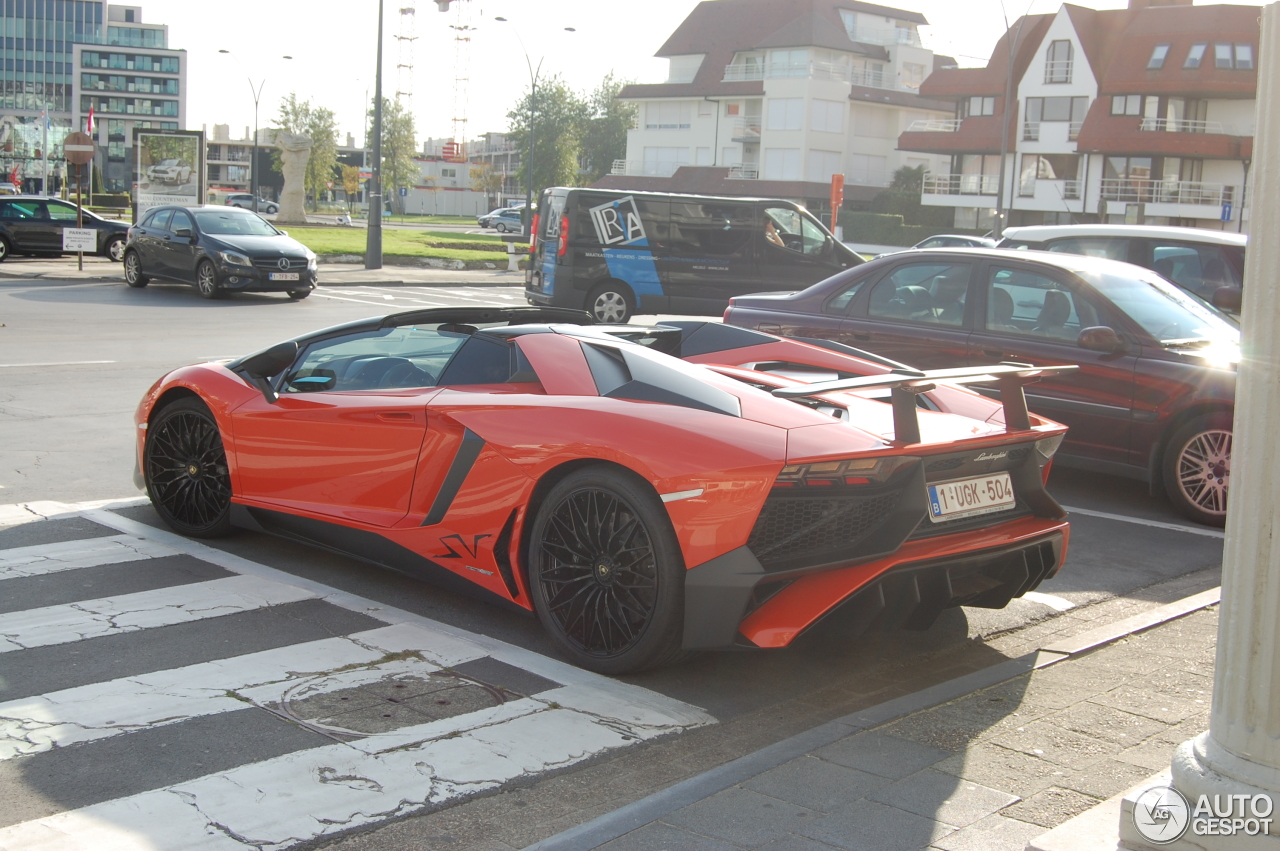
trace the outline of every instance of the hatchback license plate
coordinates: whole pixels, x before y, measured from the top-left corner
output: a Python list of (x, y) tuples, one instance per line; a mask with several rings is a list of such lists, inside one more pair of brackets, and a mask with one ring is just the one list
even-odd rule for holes
[(280, 272), (276, 273), (269, 273), (269, 280), (276, 281), (296, 281), (300, 280), (300, 273), (292, 272)]
[(1016, 501), (1009, 474), (1002, 472), (988, 475), (939, 483), (928, 486), (930, 517), (932, 522), (941, 522), (1001, 511), (1015, 506)]

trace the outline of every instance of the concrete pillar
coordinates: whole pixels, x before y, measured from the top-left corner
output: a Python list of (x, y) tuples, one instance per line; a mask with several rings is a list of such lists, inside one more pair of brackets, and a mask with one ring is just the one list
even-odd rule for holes
[[(1172, 765), (1174, 784), (1195, 807), (1198, 796), (1267, 793), (1280, 807), (1280, 538), (1280, 442), (1276, 437), (1280, 424), (1280, 299), (1276, 298), (1276, 272), (1280, 265), (1280, 168), (1280, 2), (1263, 8), (1255, 146), (1254, 239), (1250, 241), (1245, 276), (1242, 332), (1244, 356), (1238, 371), (1230, 506), (1226, 531), (1214, 690), (1209, 731), (1177, 748)], [(1207, 849), (1240, 849), (1243, 837), (1195, 837), (1196, 844)], [(1280, 822), (1276, 822), (1268, 839), (1254, 840), (1259, 848), (1280, 848)]]

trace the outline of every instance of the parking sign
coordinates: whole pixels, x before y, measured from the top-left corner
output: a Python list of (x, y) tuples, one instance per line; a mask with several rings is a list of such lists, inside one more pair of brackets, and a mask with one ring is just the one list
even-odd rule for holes
[(63, 238), (63, 251), (76, 251), (97, 252), (97, 230), (92, 228), (63, 228), (62, 232)]
[(399, 187), (399, 195), (402, 197), (406, 197), (408, 194), (408, 187)]

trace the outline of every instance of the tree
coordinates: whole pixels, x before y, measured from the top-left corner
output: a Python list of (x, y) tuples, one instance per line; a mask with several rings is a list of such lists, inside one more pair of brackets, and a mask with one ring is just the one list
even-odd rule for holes
[(356, 166), (342, 165), (341, 169), (342, 183), (348, 205), (348, 212), (350, 212), (353, 200), (360, 191), (360, 169)]
[[(382, 124), (382, 164), (381, 177), (384, 200), (388, 196), (398, 198), (400, 188), (410, 188), (416, 185), (422, 176), (415, 159), (417, 149), (415, 119), (398, 97), (394, 101), (384, 98)], [(369, 114), (370, 120), (368, 138), (373, 136), (373, 109)], [(404, 213), (404, 203), (399, 201), (400, 213)]]
[(618, 93), (629, 81), (617, 80), (611, 71), (590, 95), (583, 98), (588, 112), (581, 131), (581, 157), (584, 169), (583, 184), (593, 183), (611, 171), (614, 160), (626, 158), (627, 131), (633, 127), (637, 116), (636, 104), (618, 100)]
[(921, 202), (921, 195), (926, 166), (922, 165), (917, 167), (903, 166), (895, 170), (888, 188), (875, 196), (871, 203), (871, 212), (901, 215), (907, 225), (948, 226), (953, 220), (952, 209), (945, 207), (924, 207)]
[[(511, 123), (508, 138), (523, 154), (517, 180), (524, 186), (532, 166), (533, 197), (535, 202), (544, 187), (559, 185), (577, 185), (579, 181), (580, 134), (588, 113), (588, 106), (556, 75), (540, 82), (536, 91), (536, 114), (531, 108), (535, 102), (527, 92), (508, 114)], [(535, 151), (532, 165), (527, 155), (531, 113), (534, 117)]]
[(435, 176), (425, 176), (421, 178), (422, 183), (421, 188), (429, 194), (432, 200), (432, 212), (433, 216), (437, 211), (436, 202), (437, 194), (440, 189), (438, 182), (439, 178)]
[(313, 199), (313, 210), (318, 208), (320, 196), (334, 179), (337, 163), (338, 131), (334, 114), (330, 109), (318, 107), (311, 110), (307, 120), (306, 131), (313, 141), (306, 172), (305, 183)]
[(489, 162), (470, 168), (471, 187), (473, 191), (485, 193), (486, 201), (491, 209), (497, 206), (496, 197), (501, 193), (505, 180), (505, 175), (495, 170)]

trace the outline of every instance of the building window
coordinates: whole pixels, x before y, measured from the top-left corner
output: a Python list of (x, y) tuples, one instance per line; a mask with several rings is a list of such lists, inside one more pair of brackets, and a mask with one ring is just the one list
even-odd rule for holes
[(1233, 46), (1230, 44), (1215, 44), (1215, 67), (1219, 69), (1231, 69), (1233, 66), (1232, 50)]
[(767, 130), (799, 130), (803, 128), (803, 98), (773, 98), (768, 101), (767, 122)]
[(1158, 70), (1162, 68), (1168, 53), (1170, 46), (1169, 44), (1157, 44), (1154, 48), (1148, 62), (1147, 70)]
[(843, 132), (843, 118), (845, 107), (844, 102), (816, 99), (811, 102), (811, 130), (838, 133)]
[(1068, 40), (1057, 40), (1050, 43), (1047, 54), (1044, 80), (1045, 84), (1064, 83), (1070, 83), (1072, 78), (1072, 60), (1073, 50), (1072, 43)]
[(882, 186), (887, 185), (887, 158), (882, 156), (859, 154), (849, 154), (849, 166), (845, 173), (847, 182), (876, 186)]
[(725, 112), (726, 116), (735, 116), (740, 114), (741, 105), (738, 103), (727, 103), (725, 106)]
[(1083, 122), (1088, 106), (1088, 97), (1036, 97), (1027, 99), (1026, 116), (1027, 122), (1060, 122), (1064, 121)]
[(764, 167), (764, 179), (771, 180), (799, 180), (801, 168), (801, 149), (792, 149), (772, 148), (765, 150)]
[(1235, 44), (1235, 68), (1238, 70), (1252, 70), (1254, 66), (1252, 45), (1248, 44)]
[(441, 177), (445, 177), (454, 178), (457, 176), (457, 168), (441, 168)]
[(911, 88), (918, 88), (923, 81), (925, 76), (925, 65), (918, 63), (907, 63), (903, 62), (903, 73), (902, 84)]
[(994, 115), (994, 109), (995, 97), (974, 96), (960, 102), (961, 118)]
[(1186, 69), (1196, 69), (1200, 67), (1202, 61), (1207, 48), (1207, 44), (1200, 43), (1192, 45), (1189, 51), (1183, 67)]
[(841, 154), (837, 152), (816, 150), (809, 150), (808, 181), (818, 183), (829, 183), (833, 175), (842, 172), (841, 163)]
[(1143, 96), (1139, 95), (1118, 95), (1112, 97), (1111, 108), (1111, 115), (1120, 115), (1137, 116), (1142, 115)]
[(645, 176), (671, 177), (678, 168), (689, 164), (689, 147), (644, 147), (644, 171)]
[(646, 129), (687, 129), (691, 128), (692, 112), (692, 103), (685, 101), (665, 101), (663, 102), (651, 102), (646, 105)]
[[(1022, 159), (1022, 167), (1020, 177), (1020, 196), (1031, 196), (1035, 195), (1035, 185), (1037, 180), (1061, 180), (1073, 183), (1079, 179), (1080, 164), (1081, 156), (1074, 154), (1059, 154), (1041, 155), (1023, 154)], [(1064, 197), (1078, 197), (1078, 184), (1064, 187)]]

